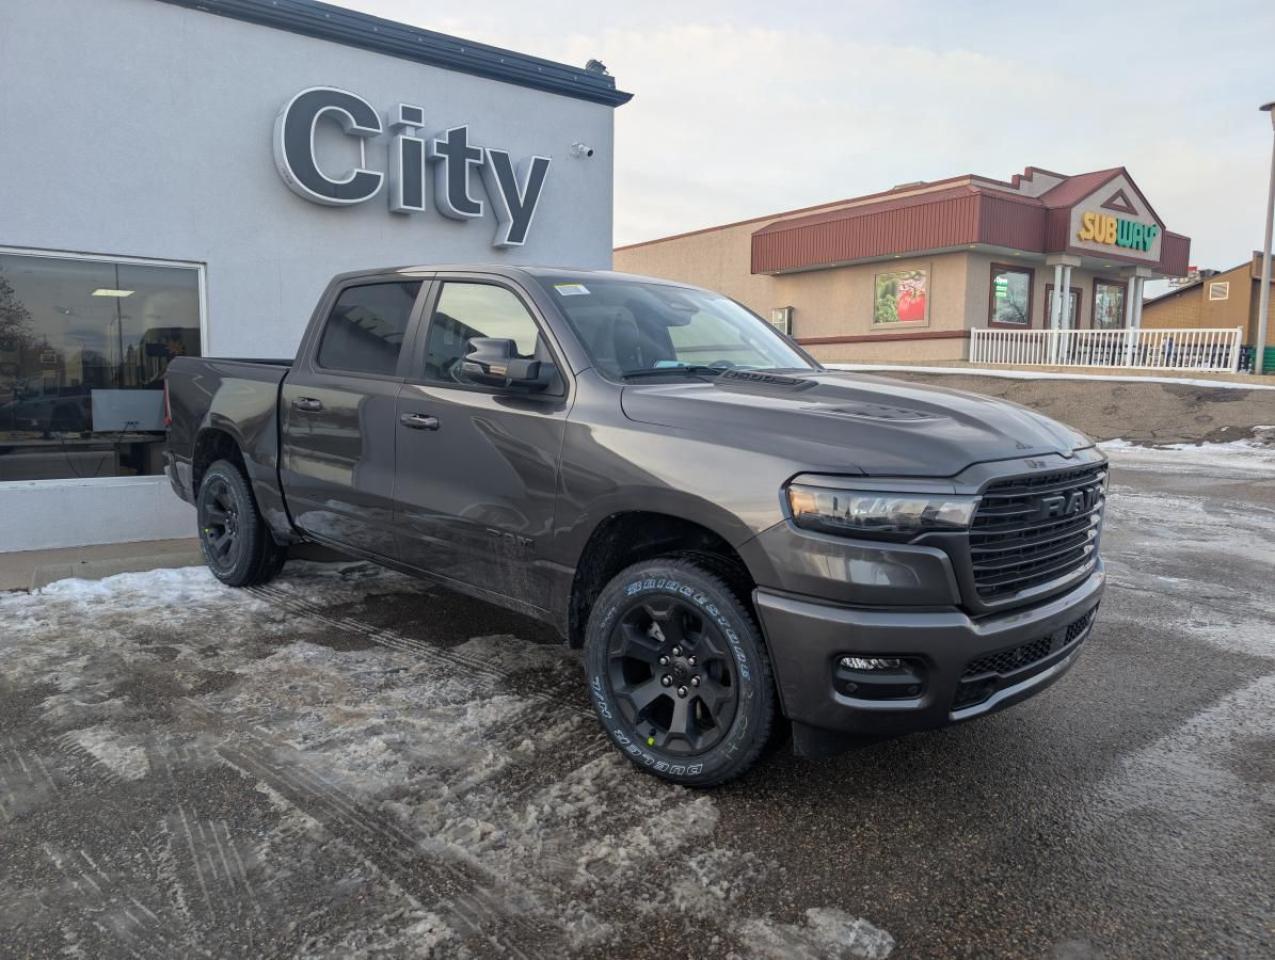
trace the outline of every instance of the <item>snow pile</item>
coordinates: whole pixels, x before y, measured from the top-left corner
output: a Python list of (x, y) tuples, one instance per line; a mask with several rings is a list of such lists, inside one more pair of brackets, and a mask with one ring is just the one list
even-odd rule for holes
[(1275, 426), (1254, 426), (1252, 437), (1223, 442), (1177, 443), (1159, 444), (1152, 446), (1135, 443), (1119, 438), (1101, 442), (1098, 447), (1105, 451), (1121, 451), (1128, 450), (1145, 451), (1184, 451), (1221, 457), (1230, 455), (1245, 456), (1251, 454), (1261, 456), (1275, 456)]
[(1217, 443), (1176, 443), (1150, 447), (1118, 439), (1098, 443), (1099, 449), (1119, 467), (1140, 470), (1150, 470), (1166, 474), (1196, 474), (1206, 477), (1221, 475), (1242, 479), (1262, 479), (1275, 476), (1275, 427), (1263, 426), (1255, 428), (1253, 438)]

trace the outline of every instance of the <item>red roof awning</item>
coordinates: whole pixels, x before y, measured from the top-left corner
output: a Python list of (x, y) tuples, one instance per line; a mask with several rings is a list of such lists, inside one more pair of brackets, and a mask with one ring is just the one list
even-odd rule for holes
[[(1006, 248), (1033, 254), (1072, 252), (1094, 255), (1092, 250), (1073, 250), (1069, 226), (1072, 209), (1116, 177), (1128, 174), (1120, 167), (1066, 178), (1038, 196), (999, 187), (977, 178), (963, 178), (953, 186), (910, 187), (826, 211), (773, 221), (752, 233), (752, 273), (769, 274), (815, 269), (882, 258), (979, 245)], [(1150, 267), (1160, 273), (1175, 275), (1185, 273), (1190, 239), (1165, 231), (1162, 235), (1160, 260), (1151, 261), (1114, 252), (1102, 256)], [(1138, 191), (1137, 195), (1157, 221), (1154, 213)]]

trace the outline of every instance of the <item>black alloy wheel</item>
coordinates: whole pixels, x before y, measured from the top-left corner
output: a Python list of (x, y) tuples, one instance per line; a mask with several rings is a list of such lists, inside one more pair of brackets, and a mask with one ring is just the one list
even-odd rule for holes
[(739, 688), (722, 632), (696, 606), (680, 598), (665, 597), (640, 600), (630, 605), (613, 626), (608, 646), (608, 673), (612, 689), (627, 720), (645, 744), (673, 754), (692, 755), (706, 751), (719, 743), (731, 724), (738, 704)]
[(272, 578), (282, 566), (286, 558), (286, 548), (276, 543), (261, 516), (247, 479), (237, 465), (226, 460), (218, 460), (211, 465), (202, 478), (196, 498), (197, 521), (202, 554), (210, 570), (219, 580), (232, 586), (243, 586), (262, 583)]
[(204, 507), (201, 525), (201, 537), (207, 545), (206, 555), (210, 564), (222, 569), (231, 569), (237, 560), (236, 548), (240, 522), (238, 506), (226, 478), (220, 475), (216, 475), (205, 481), (205, 489), (201, 490), (201, 500)]
[(584, 657), (590, 696), (603, 729), (614, 744), (638, 768), (674, 783), (698, 787), (716, 786), (738, 776), (751, 767), (769, 741), (776, 712), (776, 696), (765, 642), (742, 587), (734, 588), (717, 571), (724, 569), (719, 558), (665, 557), (634, 565), (619, 573), (598, 593), (584, 635)]

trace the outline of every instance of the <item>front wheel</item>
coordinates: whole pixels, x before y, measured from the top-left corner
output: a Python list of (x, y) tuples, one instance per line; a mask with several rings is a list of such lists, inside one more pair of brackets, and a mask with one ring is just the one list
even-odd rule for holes
[(726, 582), (695, 561), (664, 559), (629, 566), (606, 585), (593, 606), (585, 638), (585, 662), (591, 697), (602, 726), (615, 745), (637, 766), (667, 780), (690, 786), (715, 786), (742, 774), (756, 761), (770, 737), (775, 711), (774, 686), (764, 640), (745, 602)]
[(200, 545), (206, 564), (218, 579), (231, 586), (246, 586), (266, 582), (276, 574), (284, 562), (287, 550), (275, 543), (259, 511), (245, 476), (236, 465), (226, 460), (218, 460), (209, 467), (201, 481), (196, 501)]

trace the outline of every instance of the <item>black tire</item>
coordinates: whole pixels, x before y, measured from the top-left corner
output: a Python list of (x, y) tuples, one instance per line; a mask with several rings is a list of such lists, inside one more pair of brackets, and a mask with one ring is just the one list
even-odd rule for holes
[(688, 559), (664, 558), (629, 566), (604, 587), (592, 608), (584, 639), (584, 661), (591, 699), (603, 729), (618, 748), (639, 768), (669, 781), (693, 787), (716, 786), (741, 775), (753, 765), (770, 738), (775, 716), (775, 692), (765, 642), (746, 602), (721, 578), (699, 563)]
[(209, 467), (201, 481), (196, 502), (199, 536), (203, 558), (216, 578), (229, 585), (238, 587), (264, 583), (276, 575), (286, 559), (286, 549), (276, 544), (260, 514), (246, 477), (236, 465), (226, 460), (217, 460)]

